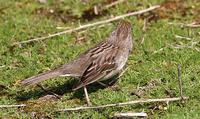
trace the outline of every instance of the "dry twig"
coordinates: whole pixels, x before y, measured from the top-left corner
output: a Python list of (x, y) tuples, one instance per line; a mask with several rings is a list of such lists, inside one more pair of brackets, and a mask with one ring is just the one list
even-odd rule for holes
[(67, 30), (61, 31), (63, 32), (58, 32), (54, 34), (49, 34), (48, 36), (38, 37), (40, 38), (28, 39), (30, 40), (14, 43), (18, 45), (32, 42), (37, 41), (43, 40), (49, 38), (50, 38), (64, 34), (69, 33), (83, 29), (90, 27), (92, 27), (98, 25), (107, 23), (121, 19), (127, 17), (135, 15), (137, 15), (145, 13), (151, 11), (160, 7), (161, 6), (158, 5), (150, 7), (149, 8), (138, 11), (125, 14), (117, 16), (116, 17), (101, 21), (96, 22), (94, 23), (83, 25), (82, 26)]
[(107, 9), (121, 3), (127, 1), (125, 0), (118, 0), (113, 2), (110, 4), (106, 5), (101, 9), (103, 10)]
[[(154, 99), (142, 99), (133, 101), (118, 103), (104, 105), (98, 106), (89, 106), (81, 107), (69, 108), (57, 110), (60, 112), (61, 111), (76, 111), (88, 109), (99, 109), (108, 107), (121, 106), (131, 105), (141, 103), (146, 103), (161, 102), (168, 102), (182, 100), (182, 99), (181, 97), (178, 97), (174, 98), (170, 98)], [(183, 99), (188, 99), (188, 97), (183, 97)]]
[(179, 45), (174, 46), (172, 45), (168, 45), (172, 48), (179, 49), (181, 49), (187, 48), (195, 50), (199, 52), (200, 52), (200, 50), (194, 46), (198, 45), (196, 44), (199, 44), (200, 41), (191, 41), (191, 42), (185, 45)]
[(184, 39), (188, 40), (192, 40), (193, 39), (188, 37), (177, 35), (175, 35), (175, 38)]
[(190, 41), (190, 42), (184, 45), (174, 45), (168, 44), (168, 45), (170, 48), (181, 49), (187, 48), (195, 50), (199, 52), (200, 52), (200, 51), (199, 47), (198, 49), (197, 46), (200, 42), (200, 41), (194, 41), (194, 38), (185, 37), (183, 36), (175, 35), (176, 38), (185, 39)]
[(185, 27), (195, 28), (199, 28), (200, 26), (200, 24), (197, 24), (196, 22), (192, 22), (194, 23), (186, 24)]
[(21, 107), (25, 107), (27, 105), (23, 104), (18, 104), (20, 105), (0, 105), (0, 108), (8, 108)]
[(117, 118), (127, 118), (140, 117), (147, 117), (147, 113), (143, 112), (138, 112), (140, 113), (134, 112), (127, 112), (125, 113), (115, 113), (113, 117), (114, 119)]
[[(109, 24), (104, 24), (97, 26), (99, 27), (94, 27), (90, 29), (91, 31), (95, 29), (105, 27), (111, 25), (113, 24), (111, 24), (107, 23)], [(77, 33), (80, 34), (84, 33), (88, 30), (86, 28), (85, 30), (83, 30)]]
[(182, 27), (195, 28), (199, 28), (200, 26), (200, 24), (199, 24), (195, 22), (187, 24), (183, 23), (169, 23), (167, 24), (174, 25), (180, 25)]

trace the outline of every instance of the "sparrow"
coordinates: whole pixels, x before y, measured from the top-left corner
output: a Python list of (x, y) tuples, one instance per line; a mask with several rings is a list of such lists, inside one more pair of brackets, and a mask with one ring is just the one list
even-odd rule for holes
[(22, 81), (21, 80), (21, 84), (24, 86), (32, 85), (40, 82), (44, 80), (45, 80), (59, 76), (62, 76), (77, 77), (81, 79), (73, 89), (75, 91), (83, 87), (86, 99), (88, 105), (92, 105), (91, 104), (87, 91), (86, 87), (90, 84), (104, 80), (108, 79), (120, 73), (123, 68), (125, 65), (132, 50), (133, 44), (131, 23), (127, 21), (123, 20), (121, 20), (118, 25), (116, 29), (109, 35), (109, 37), (92, 48), (88, 50), (72, 61), (57, 68), (53, 70), (48, 71), (35, 76), (33, 76)]

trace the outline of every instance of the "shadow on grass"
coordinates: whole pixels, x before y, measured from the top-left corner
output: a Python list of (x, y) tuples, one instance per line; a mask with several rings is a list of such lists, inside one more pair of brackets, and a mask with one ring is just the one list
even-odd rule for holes
[[(17, 92), (15, 96), (17, 101), (26, 101), (32, 98), (35, 99), (42, 97), (50, 93), (46, 92), (37, 86), (36, 85), (36, 89), (32, 90), (26, 92), (25, 90), (21, 90)], [(74, 79), (72, 79), (65, 82), (65, 83), (60, 85), (56, 87), (52, 87), (48, 88), (45, 89), (56, 94), (60, 96), (61, 96), (67, 93), (71, 93), (72, 91), (72, 89), (77, 82), (78, 84), (78, 80)], [(117, 80), (117, 78), (116, 77), (109, 79), (101, 82), (107, 85), (106, 87), (101, 85), (98, 83), (94, 83), (88, 86), (87, 85), (88, 93), (90, 93), (95, 92), (99, 90), (99, 89), (103, 89), (113, 85)], [(72, 97), (70, 98), (73, 99), (78, 98), (82, 100), (85, 96), (82, 88), (80, 89), (74, 92), (74, 93)], [(113, 83), (110, 83), (111, 82)]]

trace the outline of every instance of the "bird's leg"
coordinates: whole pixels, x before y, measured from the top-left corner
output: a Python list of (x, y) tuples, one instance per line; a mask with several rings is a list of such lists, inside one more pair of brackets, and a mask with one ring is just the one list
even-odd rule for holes
[(85, 97), (87, 102), (87, 105), (90, 106), (92, 105), (89, 98), (86, 86), (82, 87), (84, 88)]
[(39, 87), (45, 92), (49, 94), (54, 95), (56, 98), (60, 99), (60, 97), (56, 94), (46, 89), (41, 85), (37, 84), (38, 88)]

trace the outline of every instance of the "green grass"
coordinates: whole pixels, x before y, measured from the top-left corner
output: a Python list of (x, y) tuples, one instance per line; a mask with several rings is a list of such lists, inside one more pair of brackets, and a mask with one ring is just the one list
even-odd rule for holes
[[(150, 118), (158, 118), (167, 119), (176, 118), (181, 119), (186, 118), (197, 119), (200, 115), (200, 100), (199, 96), (200, 84), (200, 52), (194, 49), (200, 47), (199, 43), (192, 48), (177, 49), (170, 46), (191, 44), (191, 41), (176, 38), (175, 35), (178, 35), (192, 38), (193, 41), (200, 42), (200, 35), (198, 35), (200, 28), (183, 28), (179, 25), (170, 25), (171, 22), (175, 24), (182, 23), (191, 23), (200, 18), (198, 13), (200, 6), (199, 0), (187, 0), (184, 2), (178, 2), (177, 6), (170, 8), (169, 5), (167, 10), (157, 12), (160, 18), (147, 23), (147, 29), (145, 33), (145, 42), (141, 44), (143, 33), (142, 29), (144, 21), (141, 16), (134, 16), (125, 18), (133, 24), (134, 48), (127, 64), (129, 68), (115, 85), (120, 89), (115, 91), (110, 88), (104, 88), (96, 84), (89, 86), (89, 95), (93, 104), (98, 105), (128, 101), (139, 99), (135, 95), (131, 95), (134, 90), (139, 86), (146, 86), (148, 82), (155, 80), (160, 83), (151, 89), (145, 91), (142, 98), (156, 98), (169, 97), (164, 88), (168, 89), (174, 97), (179, 96), (179, 92), (177, 76), (177, 65), (181, 63), (182, 69), (183, 93), (191, 98), (183, 104), (176, 102), (171, 103), (167, 106), (163, 103), (143, 104), (131, 106), (119, 107), (115, 107), (98, 110), (88, 110), (77, 112), (63, 113), (54, 112), (57, 110), (68, 107), (73, 107), (85, 105), (85, 101), (83, 91), (72, 92), (71, 87), (78, 81), (71, 78), (56, 78), (42, 82), (42, 85), (48, 89), (62, 96), (62, 99), (53, 101), (52, 100), (42, 101), (39, 98), (47, 94), (36, 86), (24, 88), (17, 85), (17, 82), (26, 78), (56, 67), (67, 62), (97, 43), (106, 38), (109, 34), (116, 26), (118, 22), (114, 22), (101, 28), (97, 27), (94, 29), (88, 28), (83, 34), (74, 33), (70, 34), (66, 34), (41, 41), (22, 45), (13, 45), (14, 43), (27, 40), (34, 37), (45, 36), (51, 33), (63, 31), (55, 27), (75, 27), (80, 24), (85, 24), (109, 18), (110, 14), (117, 15), (123, 14), (129, 11), (133, 11), (143, 9), (149, 6), (163, 3), (164, 0), (141, 0), (136, 1), (130, 0), (126, 3), (122, 3), (108, 10), (101, 16), (88, 21), (82, 18), (84, 11), (94, 5), (102, 2), (102, 0), (95, 0), (87, 4), (85, 4), (77, 0), (69, 0), (66, 2), (55, 2), (52, 0), (45, 4), (38, 3), (37, 1), (27, 0), (0, 0), (0, 83), (1, 87), (6, 86), (7, 88), (0, 89), (0, 105), (11, 104), (18, 104), (25, 103), (29, 107), (21, 108), (0, 108), (0, 117), (13, 118), (31, 118), (31, 114), (35, 111), (38, 118), (44, 117), (59, 118), (110, 118), (115, 112), (142, 111), (147, 112)], [(74, 43), (78, 35), (85, 38), (85, 41), (80, 43)], [(67, 20), (62, 20), (59, 16), (61, 13)], [(52, 8), (55, 14), (48, 13)], [(159, 109), (151, 110), (155, 107), (160, 107)], [(142, 17), (148, 17), (147, 13)], [(162, 48), (164, 50), (157, 51)]]

